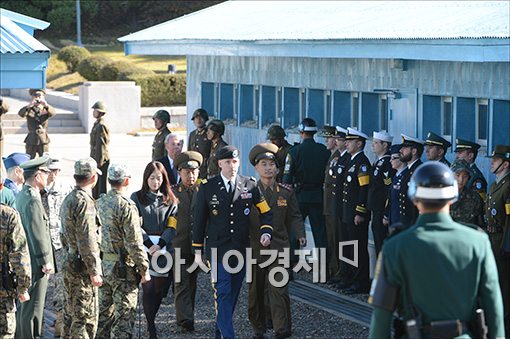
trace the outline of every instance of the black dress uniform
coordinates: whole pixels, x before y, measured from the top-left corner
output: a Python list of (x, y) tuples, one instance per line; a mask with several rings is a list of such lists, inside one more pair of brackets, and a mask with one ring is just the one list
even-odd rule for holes
[[(343, 200), (342, 221), (347, 232), (347, 241), (358, 241), (358, 268), (352, 268), (352, 274), (350, 278), (347, 282), (351, 283), (349, 290), (355, 293), (363, 293), (368, 292), (370, 282), (369, 277), (368, 237), (368, 226), (370, 218), (367, 208), (368, 191), (370, 182), (370, 163), (362, 149), (355, 154), (351, 154), (351, 158), (345, 173), (343, 185)], [(346, 139), (368, 139), (367, 135), (349, 127)], [(346, 250), (348, 259), (354, 260), (354, 254), (351, 245)], [(361, 224), (355, 225), (354, 220), (357, 214), (365, 219)]]
[[(407, 172), (403, 176), (400, 186), (399, 196), (400, 222), (405, 226), (409, 226), (415, 223), (418, 216), (418, 211), (411, 200), (408, 196), (407, 191), (408, 193), (409, 182), (413, 173), (423, 162), (418, 158), (417, 160), (411, 163), (408, 163), (408, 168)], [(418, 139), (412, 138), (402, 134), (402, 147), (423, 147), (423, 142)]]
[[(231, 274), (226, 271), (222, 263), (223, 257), (228, 250), (236, 250), (243, 255), (249, 244), (250, 214), (253, 207), (257, 207), (260, 213), (260, 233), (271, 236), (272, 230), (272, 216), (270, 208), (258, 188), (255, 178), (237, 175), (235, 179), (235, 190), (230, 194), (227, 189), (221, 174), (211, 179), (201, 183), (193, 216), (193, 231), (192, 238), (194, 251), (203, 250), (205, 241), (206, 256), (211, 263), (217, 267), (217, 276), (213, 284), (215, 295), (217, 336), (220, 335), (224, 338), (234, 338), (235, 335), (232, 322), (232, 316), (244, 276), (245, 266), (239, 273)], [(238, 150), (231, 146), (221, 148), (217, 156), (218, 160), (238, 158)], [(212, 257), (212, 249), (216, 249), (217, 257)]]
[(436, 160), (444, 164), (449, 167), (451, 166), (450, 162), (445, 158), (445, 153), (446, 155), (447, 150), (451, 145), (451, 143), (445, 139), (436, 134), (432, 132), (428, 132), (427, 138), (425, 142), (425, 145), (430, 146), (434, 146), (443, 148), (444, 152), (443, 157), (440, 159), (433, 159), (431, 160)]
[(488, 185), (486, 180), (474, 161), (476, 159), (476, 155), (481, 145), (473, 142), (462, 139), (456, 138), (456, 147), (454, 151), (456, 153), (461, 152), (465, 150), (470, 150), (475, 153), (475, 156), (472, 163), (470, 165), (471, 174), (466, 186), (477, 192), (483, 200), (485, 200), (487, 192)]
[[(399, 201), (400, 191), (402, 180), (406, 175), (408, 170), (407, 166), (397, 172), (393, 175), (391, 184), (389, 188), (388, 197), (388, 203), (386, 209), (385, 217), (387, 217), (390, 225), (400, 222), (400, 205)], [(390, 155), (394, 154), (399, 155), (399, 153), (401, 146), (400, 144), (396, 145), (392, 145), (390, 149)]]

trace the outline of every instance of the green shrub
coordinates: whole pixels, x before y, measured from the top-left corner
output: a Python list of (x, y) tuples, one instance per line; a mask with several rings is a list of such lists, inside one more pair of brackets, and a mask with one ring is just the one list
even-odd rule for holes
[(186, 105), (186, 74), (164, 75), (157, 74), (151, 75), (136, 75), (127, 76), (126, 80), (136, 81), (134, 82), (141, 87), (141, 103), (143, 107), (158, 106)]
[(116, 81), (125, 80), (125, 78), (131, 75), (138, 74), (155, 74), (151, 71), (136, 66), (135, 64), (128, 61), (115, 61), (106, 65), (102, 68), (100, 73), (100, 77), (102, 81)]
[(101, 72), (102, 68), (109, 64), (113, 62), (110, 58), (103, 56), (95, 56), (93, 55), (83, 60), (78, 66), (77, 70), (81, 76), (85, 78), (90, 81), (101, 81)]
[(67, 68), (71, 72), (75, 72), (80, 62), (91, 55), (89, 51), (86, 48), (77, 46), (67, 46), (62, 49), (58, 54), (58, 59), (59, 59), (66, 63)]

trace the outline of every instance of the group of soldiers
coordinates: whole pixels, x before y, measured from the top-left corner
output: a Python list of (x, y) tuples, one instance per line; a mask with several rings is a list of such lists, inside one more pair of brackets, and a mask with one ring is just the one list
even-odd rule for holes
[[(383, 245), (391, 230), (409, 228), (423, 211), (416, 207), (416, 197), (427, 200), (429, 191), (421, 190), (422, 196), (407, 194), (413, 186), (413, 174), (422, 166), (421, 157), (425, 150), (428, 163), (447, 162), (444, 156), (451, 144), (431, 131), (425, 141), (401, 134), (401, 144), (393, 145), (393, 137), (385, 131), (374, 131), (370, 144), (376, 160), (372, 163), (364, 153), (369, 136), (357, 129), (326, 126), (321, 130), (327, 145), (319, 144), (314, 138), (319, 129), (313, 119), (306, 118), (297, 126), (302, 143), (289, 145), (283, 127), (274, 124), (268, 129), (267, 138), (270, 142), (254, 145), (248, 157), (260, 180), (239, 175), (239, 150), (223, 141), (225, 126), (221, 120), (209, 120), (206, 110), (198, 109), (191, 116), (196, 129), (189, 134), (188, 151), (182, 151), (182, 142), (167, 129), (171, 116), (164, 110), (157, 111), (153, 118), (158, 131), (153, 142), (152, 159), (162, 163), (179, 201), (176, 213), (168, 221), (168, 227), (176, 229), (172, 248), (179, 248), (184, 255), (184, 265), (179, 272), (181, 279), (174, 287), (177, 322), (184, 331), (193, 331), (196, 275), (184, 273), (192, 264), (203, 265), (206, 259), (213, 272), (213, 284), (216, 312), (216, 337), (231, 338), (235, 336), (232, 318), (245, 270), (235, 273), (227, 272), (221, 257), (232, 249), (242, 252), (250, 246), (258, 259), (264, 258), (263, 249), (293, 250), (305, 245), (304, 218), (309, 217), (315, 248), (327, 248), (327, 281), (350, 293), (368, 293), (370, 286), (368, 243), (369, 225), (372, 230), (377, 254), (385, 252)], [(1, 217), (2, 296), (7, 298), (0, 315), (0, 334), (9, 337), (42, 337), (44, 301), (49, 277), (58, 268), (63, 274), (64, 297), (61, 336), (68, 338), (107, 338), (132, 334), (139, 284), (150, 280), (148, 255), (144, 249), (140, 217), (135, 204), (126, 196), (131, 175), (124, 165), (108, 163), (103, 170), (94, 158), (79, 159), (74, 166), (75, 189), (57, 190), (59, 210), (50, 213), (48, 178), (58, 166), (58, 160), (43, 156), (28, 161), (16, 154), (5, 159), (6, 167), (20, 169), (25, 183), (16, 197), (15, 209), (2, 204)], [(508, 329), (510, 274), (509, 252), (510, 196), (510, 146), (497, 145), (492, 153), (491, 172), (496, 175), (496, 181), (487, 192), (487, 183), (475, 163), (480, 145), (466, 140), (456, 139), (456, 160), (451, 166), (456, 180), (446, 183), (457, 190), (450, 212), (454, 220), (476, 224), (488, 233), (497, 269), (489, 269), (491, 282), (498, 277), (505, 311), (505, 325)], [(278, 338), (290, 337), (292, 331), (288, 289), (269, 283), (269, 270), (284, 264), (276, 262), (268, 267), (257, 267), (249, 287), (249, 318), (256, 338), (262, 338), (267, 329), (272, 327)], [(344, 250), (344, 257), (358, 260), (357, 268), (342, 262), (339, 257), (338, 244), (343, 241), (357, 241), (358, 254), (349, 247)], [(108, 180), (112, 189), (96, 200), (92, 193), (101, 174)], [(99, 123), (106, 110), (102, 103), (96, 103), (97, 117)], [(50, 214), (60, 216), (52, 228)], [(291, 255), (291, 267), (297, 260)], [(211, 256), (214, 248), (218, 257)]]

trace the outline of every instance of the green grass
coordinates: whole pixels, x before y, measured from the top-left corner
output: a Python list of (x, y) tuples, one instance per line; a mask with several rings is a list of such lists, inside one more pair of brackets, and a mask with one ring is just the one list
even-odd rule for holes
[[(99, 55), (108, 57), (114, 60), (121, 60), (133, 62), (139, 67), (151, 70), (157, 73), (162, 74), (166, 73), (168, 64), (175, 64), (178, 73), (186, 73), (186, 58), (183, 56), (162, 56), (134, 55), (124, 56), (123, 45), (115, 45), (113, 46), (84, 46), (94, 55)], [(47, 73), (47, 87), (56, 90), (74, 94), (78, 93), (80, 85), (87, 80), (78, 73), (70, 73), (65, 64), (57, 58), (58, 52), (54, 52), (50, 58)]]

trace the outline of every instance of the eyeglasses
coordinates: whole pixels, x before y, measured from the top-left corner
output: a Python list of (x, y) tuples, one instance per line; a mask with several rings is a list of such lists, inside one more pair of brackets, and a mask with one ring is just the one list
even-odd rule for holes
[(398, 157), (390, 157), (390, 160), (400, 160), (400, 157), (396, 156)]

